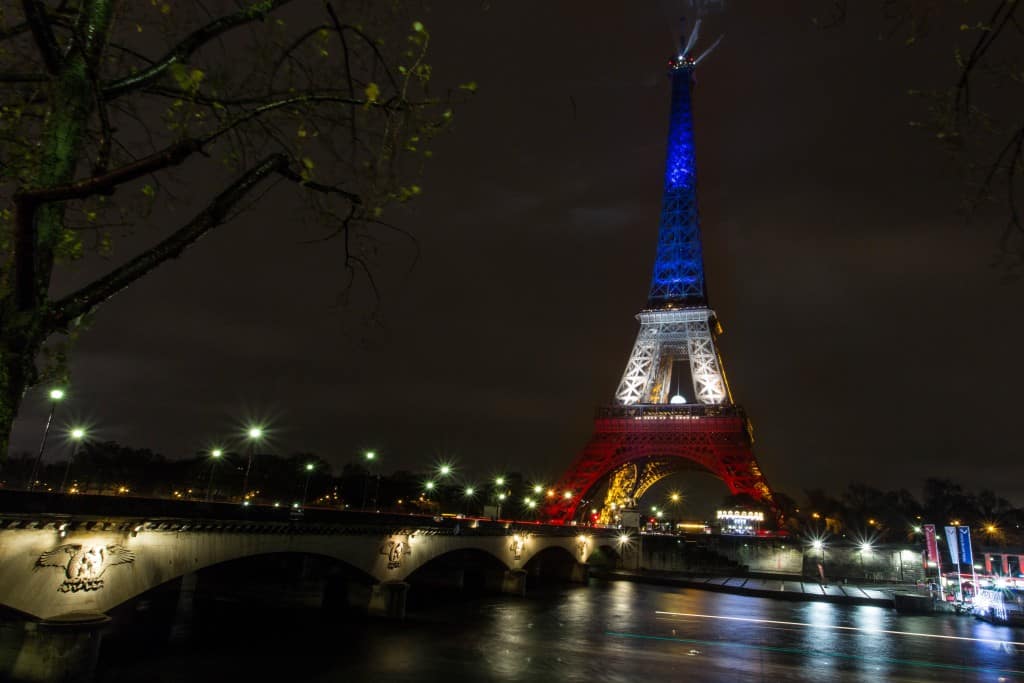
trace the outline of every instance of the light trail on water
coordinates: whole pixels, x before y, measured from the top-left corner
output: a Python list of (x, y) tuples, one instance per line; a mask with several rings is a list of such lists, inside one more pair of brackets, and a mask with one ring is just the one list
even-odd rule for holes
[(1024, 642), (982, 638), (890, 630), (883, 629), (798, 622), (717, 615), (660, 611), (655, 611), (655, 615), (661, 618), (665, 616), (695, 618), (715, 620), (733, 621), (769, 625), (794, 626), (806, 628), (828, 629), (876, 634), (882, 634), (970, 642), (974, 642), (1001, 645), (1010, 645), (1018, 647), (1024, 647)]
[[(916, 668), (985, 673), (999, 675), (999, 682), (1005, 681), (1004, 675), (1023, 675), (1024, 671), (994, 667), (983, 667), (914, 659), (886, 657), (867, 657), (859, 655), (832, 652), (827, 654), (802, 648), (756, 645), (733, 641), (713, 641), (702, 639), (693, 639), (633, 633), (608, 631), (604, 635), (615, 638), (668, 642), (691, 645), (703, 645), (709, 647), (724, 647), (807, 657), (815, 657), (872, 663), (883, 663)], [(687, 654), (701, 654), (698, 650)]]

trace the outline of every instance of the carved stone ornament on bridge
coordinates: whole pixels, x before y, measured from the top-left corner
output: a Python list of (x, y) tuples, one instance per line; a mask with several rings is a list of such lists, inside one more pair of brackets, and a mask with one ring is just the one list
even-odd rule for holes
[(512, 536), (509, 549), (512, 553), (515, 560), (520, 560), (526, 543), (526, 537), (522, 535), (517, 534)]
[(380, 554), (388, 556), (387, 570), (395, 569), (400, 567), (404, 556), (412, 554), (411, 546), (408, 541), (390, 539), (380, 548)]
[(108, 567), (135, 562), (135, 554), (123, 546), (117, 544), (85, 546), (81, 544), (65, 544), (40, 555), (36, 562), (36, 567), (53, 567), (64, 568), (65, 578), (57, 590), (61, 592), (73, 592), (99, 590), (104, 586), (103, 576)]

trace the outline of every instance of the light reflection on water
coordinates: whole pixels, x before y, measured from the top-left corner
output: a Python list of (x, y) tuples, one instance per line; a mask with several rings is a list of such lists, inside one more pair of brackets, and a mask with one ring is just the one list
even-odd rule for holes
[(675, 588), (592, 580), (590, 586), (532, 591), (526, 598), (496, 597), (428, 604), (411, 613), (406, 622), (346, 621), (290, 615), (228, 615), (225, 621), (207, 623), (194, 641), (173, 652), (162, 649), (138, 653), (105, 652), (101, 682), (154, 681), (198, 683), (208, 680), (266, 680), (272, 675), (300, 681), (575, 681), (619, 683), (688, 679), (699, 681), (1000, 681), (1024, 681), (1024, 650), (1019, 646), (893, 635), (881, 631), (898, 631), (1024, 642), (1024, 630), (987, 625), (965, 616), (901, 617), (883, 608), (780, 601)]

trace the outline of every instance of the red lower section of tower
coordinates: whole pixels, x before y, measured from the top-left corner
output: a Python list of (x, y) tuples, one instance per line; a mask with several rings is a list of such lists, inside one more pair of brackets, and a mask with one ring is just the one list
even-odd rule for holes
[(601, 410), (596, 419), (593, 437), (553, 491), (551, 500), (545, 509), (546, 517), (554, 523), (567, 523), (575, 518), (577, 509), (599, 483), (624, 464), (652, 459), (682, 458), (719, 477), (733, 494), (744, 494), (773, 506), (771, 493), (753, 454), (749, 424), (741, 408), (736, 406), (700, 405), (642, 405), (638, 406), (613, 406)]

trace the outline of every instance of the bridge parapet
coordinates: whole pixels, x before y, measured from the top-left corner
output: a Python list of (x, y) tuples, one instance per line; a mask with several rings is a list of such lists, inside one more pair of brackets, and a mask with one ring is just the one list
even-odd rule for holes
[(196, 515), (196, 508), (178, 508), (191, 515), (156, 517), (137, 515), (85, 514), (80, 500), (76, 502), (78, 513), (0, 512), (0, 604), (36, 618), (51, 619), (73, 612), (102, 613), (154, 587), (209, 566), (247, 557), (280, 553), (294, 553), (323, 556), (342, 562), (367, 585), (403, 582), (425, 564), (448, 554), (468, 550), (485, 552), (509, 571), (521, 571), (536, 554), (549, 548), (562, 548), (576, 563), (585, 564), (598, 543), (612, 544), (616, 531), (524, 523), (398, 515), (354, 514), (328, 510), (309, 510), (300, 518), (289, 518), (289, 510), (257, 510), (256, 519), (245, 519), (254, 509), (233, 510), (234, 518), (206, 518)]

